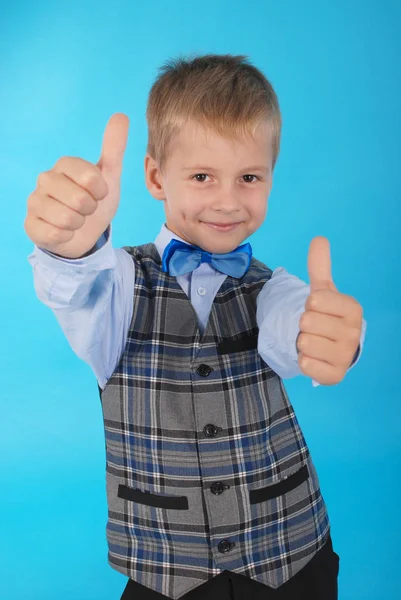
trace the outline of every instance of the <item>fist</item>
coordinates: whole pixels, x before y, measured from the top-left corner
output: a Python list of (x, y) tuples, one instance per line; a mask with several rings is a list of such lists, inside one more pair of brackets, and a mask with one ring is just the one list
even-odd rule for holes
[(26, 218), (24, 224), (24, 228), (29, 238), (39, 247), (66, 258), (79, 258), (91, 250), (112, 221), (120, 202), (120, 182), (123, 160), (128, 136), (129, 120), (127, 116), (121, 113), (116, 113), (110, 119), (105, 129), (100, 158), (96, 165), (78, 157), (61, 157), (50, 170), (40, 173), (37, 180), (37, 188), (28, 196)]
[(299, 325), (300, 331), (297, 339), (298, 363), (302, 372), (322, 385), (331, 385), (339, 383), (344, 377), (351, 364), (360, 342), (363, 320), (363, 311), (361, 305), (353, 297), (340, 293), (337, 289), (332, 279), (329, 241), (323, 237), (316, 237), (311, 241), (308, 258), (308, 272), (310, 283), (310, 294), (305, 304), (305, 311), (301, 316)]

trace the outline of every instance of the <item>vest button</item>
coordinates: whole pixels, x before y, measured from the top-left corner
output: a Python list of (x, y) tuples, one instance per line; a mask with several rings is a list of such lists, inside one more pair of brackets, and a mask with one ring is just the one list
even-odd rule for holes
[(218, 431), (219, 431), (223, 430), (219, 427), (217, 427), (213, 424), (207, 424), (203, 429), (203, 431), (206, 437), (214, 437), (217, 435)]
[(210, 375), (210, 374), (213, 370), (211, 367), (205, 364), (200, 364), (196, 370), (199, 375), (203, 377), (206, 377)]
[(236, 544), (234, 543), (229, 542), (229, 540), (223, 540), (218, 544), (218, 548), (219, 552), (224, 553), (225, 553), (231, 550), (231, 548)]
[(223, 489), (227, 489), (229, 486), (224, 485), (220, 482), (214, 482), (210, 487), (211, 492), (216, 495), (222, 494), (221, 493), (225, 490)]

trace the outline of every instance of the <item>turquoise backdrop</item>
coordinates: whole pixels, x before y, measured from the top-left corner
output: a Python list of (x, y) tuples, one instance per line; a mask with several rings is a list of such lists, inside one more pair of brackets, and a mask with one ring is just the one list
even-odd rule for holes
[(274, 269), (281, 265), (307, 282), (307, 254), (311, 239), (318, 234), (330, 239), (334, 281), (339, 291), (354, 296), (363, 306), (368, 328), (362, 359), (338, 386), (314, 388), (303, 375), (285, 383), (319, 472), (322, 490), (329, 508), (334, 546), (341, 558), (339, 582), (340, 600), (395, 600), (401, 597), (401, 570), (399, 566), (401, 446), (400, 373), (401, 301), (400, 229), (401, 215), (401, 4), (399, 0), (273, 1), (203, 0), (202, 4), (179, 0), (143, 2), (116, 1), (16, 2), (2, 3), (0, 22), (0, 196), (1, 200), (0, 391), (0, 598), (6, 600), (119, 600), (127, 579), (107, 566), (105, 460), (102, 416), (96, 381), (91, 369), (72, 352), (51, 310), (40, 303), (35, 294), (31, 267), (26, 259), (34, 247), (23, 228), (27, 200), (41, 171), (50, 169), (62, 155), (79, 156), (95, 163), (99, 157), (104, 127), (113, 112), (126, 112), (131, 124), (122, 180), (121, 204), (112, 225), (114, 247), (152, 242), (163, 221), (162, 204), (154, 200), (145, 187), (143, 162), (147, 138), (145, 114), (148, 93), (160, 65), (169, 58), (196, 53), (244, 54), (269, 77), (278, 95), (283, 116), (282, 142), (266, 222), (250, 240), (256, 256)]

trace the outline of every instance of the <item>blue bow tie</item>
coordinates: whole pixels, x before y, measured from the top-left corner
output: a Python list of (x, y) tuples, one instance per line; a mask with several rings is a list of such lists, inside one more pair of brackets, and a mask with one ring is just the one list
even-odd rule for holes
[(195, 269), (203, 262), (209, 263), (217, 270), (233, 277), (240, 278), (245, 274), (249, 267), (252, 256), (252, 252), (251, 245), (248, 243), (241, 245), (231, 252), (223, 254), (210, 253), (198, 247), (184, 243), (173, 238), (163, 251), (162, 264), (163, 271), (175, 276), (191, 272)]

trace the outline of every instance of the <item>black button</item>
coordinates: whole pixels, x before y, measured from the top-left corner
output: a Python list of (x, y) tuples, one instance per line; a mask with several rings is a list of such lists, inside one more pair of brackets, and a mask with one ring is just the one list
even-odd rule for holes
[(206, 377), (210, 375), (210, 374), (213, 370), (211, 367), (205, 364), (200, 364), (196, 370), (199, 375), (203, 377)]
[(229, 489), (230, 486), (226, 485), (225, 485), (221, 482), (214, 482), (210, 487), (211, 492), (216, 495), (218, 495), (222, 493), (225, 489)]
[(203, 429), (203, 431), (206, 437), (215, 437), (219, 431), (222, 431), (222, 428), (218, 427), (217, 427), (213, 424), (207, 424)]
[(235, 546), (235, 543), (232, 543), (227, 540), (223, 540), (218, 544), (218, 548), (219, 552), (224, 553), (225, 553), (231, 550), (231, 548)]

